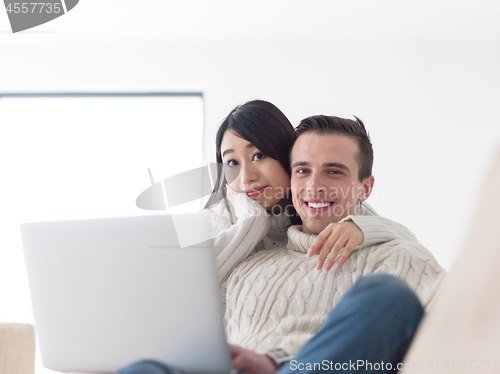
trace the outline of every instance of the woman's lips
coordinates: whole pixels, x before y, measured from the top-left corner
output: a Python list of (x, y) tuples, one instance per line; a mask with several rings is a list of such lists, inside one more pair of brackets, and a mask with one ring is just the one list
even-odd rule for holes
[(257, 189), (250, 189), (245, 191), (246, 195), (250, 197), (254, 197), (259, 195), (269, 186), (265, 186)]

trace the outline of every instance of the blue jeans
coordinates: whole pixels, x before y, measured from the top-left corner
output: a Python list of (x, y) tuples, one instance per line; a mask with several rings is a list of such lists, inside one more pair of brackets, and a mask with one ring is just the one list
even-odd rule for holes
[[(292, 360), (282, 365), (277, 374), (338, 372), (343, 373), (389, 373), (396, 372), (406, 352), (415, 331), (425, 311), (416, 296), (405, 282), (393, 276), (379, 273), (366, 276), (362, 278), (348, 290), (336, 307), (332, 310), (322, 326), (315, 335), (297, 354)], [(121, 370), (115, 374), (189, 374), (183, 370), (152, 361), (140, 361)]]

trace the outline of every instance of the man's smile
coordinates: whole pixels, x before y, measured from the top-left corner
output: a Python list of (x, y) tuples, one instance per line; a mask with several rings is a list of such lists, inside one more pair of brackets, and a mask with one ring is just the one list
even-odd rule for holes
[(314, 212), (327, 211), (329, 207), (333, 205), (334, 203), (333, 201), (313, 200), (306, 200), (308, 201), (304, 201), (304, 202), (310, 211)]

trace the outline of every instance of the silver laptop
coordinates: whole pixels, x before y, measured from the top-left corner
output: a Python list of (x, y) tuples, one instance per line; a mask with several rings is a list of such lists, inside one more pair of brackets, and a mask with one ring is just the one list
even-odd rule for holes
[(171, 215), (146, 216), (58, 222), (28, 223), (21, 225), (21, 230), (33, 307), (37, 335), (43, 364), (46, 368), (66, 372), (87, 372), (110, 373), (141, 359), (152, 359), (178, 366), (195, 373), (223, 373), (231, 371), (230, 355), (225, 335), (219, 285), (212, 246), (207, 242), (180, 249)]

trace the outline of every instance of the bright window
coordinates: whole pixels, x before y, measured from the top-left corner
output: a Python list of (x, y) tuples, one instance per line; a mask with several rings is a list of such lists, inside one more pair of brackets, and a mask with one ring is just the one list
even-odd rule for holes
[(151, 184), (148, 167), (156, 181), (203, 165), (203, 99), (201, 94), (150, 94), (98, 95), (0, 95), (0, 157), (1, 163), (0, 228), (0, 322), (33, 322), (29, 293), (19, 230), (21, 222), (152, 214), (156, 212), (141, 210), (135, 206), (136, 197)]

